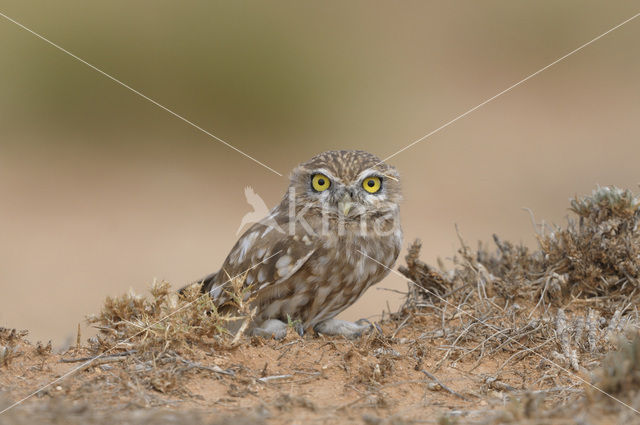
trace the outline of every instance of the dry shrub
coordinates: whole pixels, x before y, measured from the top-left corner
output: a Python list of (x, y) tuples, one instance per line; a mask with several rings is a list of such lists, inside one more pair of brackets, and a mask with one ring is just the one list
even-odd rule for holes
[(11, 329), (0, 327), (0, 366), (9, 364), (13, 358), (17, 357), (21, 354), (20, 347), (24, 345), (28, 345), (26, 338), (28, 331), (25, 330), (19, 331), (15, 329)]
[(481, 244), (476, 251), (470, 248), (462, 241), (452, 270), (446, 270), (441, 264), (439, 272), (419, 260), (420, 242), (416, 241), (410, 248), (406, 258), (407, 266), (398, 270), (410, 279), (408, 297), (399, 317), (415, 317), (439, 314), (442, 329), (424, 334), (444, 336), (449, 347), (438, 366), (447, 359), (456, 360), (469, 355), (477, 359), (504, 350), (514, 353), (509, 362), (520, 360), (535, 352), (566, 368), (579, 371), (585, 363), (593, 365), (595, 360), (612, 347), (617, 333), (628, 325), (637, 326), (638, 319), (635, 307), (640, 301), (640, 234), (638, 227), (640, 200), (630, 192), (613, 187), (596, 188), (590, 196), (571, 201), (571, 209), (579, 218), (570, 218), (565, 228), (555, 226), (550, 231), (538, 233), (539, 249), (533, 250), (493, 237), (497, 249), (491, 250)]
[(423, 297), (430, 298), (435, 295), (445, 295), (450, 287), (450, 283), (437, 272), (428, 265), (419, 259), (419, 255), (422, 245), (421, 240), (417, 240), (408, 248), (408, 253), (405, 258), (407, 266), (400, 266), (398, 270), (411, 280), (415, 282), (420, 282), (420, 287), (410, 284), (408, 289), (409, 293), (408, 300), (417, 300)]
[(638, 220), (640, 216), (640, 201), (628, 190), (624, 191), (614, 187), (606, 187), (595, 190), (591, 197), (571, 200), (571, 210), (578, 215), (579, 221), (571, 220), (565, 230), (559, 229), (540, 240), (541, 248), (545, 254), (547, 262), (559, 273), (567, 273), (570, 292), (575, 296), (637, 296), (640, 284), (638, 280), (640, 273), (640, 232), (638, 232)]
[[(227, 329), (228, 322), (249, 320), (248, 316), (233, 316), (229, 314), (220, 314), (209, 295), (201, 293), (197, 285), (187, 286), (178, 295), (165, 281), (151, 285), (149, 298), (131, 292), (115, 298), (107, 298), (100, 313), (88, 318), (88, 322), (99, 330), (98, 336), (89, 339), (88, 353), (96, 357), (92, 367), (105, 370), (82, 383), (82, 394), (97, 392), (106, 394), (120, 400), (128, 400), (128, 405), (143, 406), (163, 405), (166, 400), (159, 395), (166, 394), (182, 397), (192, 396), (185, 387), (188, 378), (196, 374), (230, 375), (234, 373), (209, 364), (213, 352), (235, 348), (233, 336)], [(232, 294), (239, 302), (235, 311), (246, 312), (248, 303), (244, 303), (242, 295)], [(228, 290), (235, 291), (242, 287), (241, 282), (232, 282)], [(77, 357), (80, 350), (74, 349), (74, 354), (79, 361), (84, 361), (85, 357)]]
[(210, 297), (202, 294), (196, 286), (188, 287), (179, 295), (173, 291), (167, 282), (153, 283), (150, 291), (151, 297), (147, 298), (131, 292), (116, 298), (107, 297), (100, 314), (88, 317), (89, 322), (100, 331), (97, 337), (91, 340), (93, 350), (103, 351), (117, 346), (118, 351), (134, 348), (140, 353), (147, 351), (161, 352), (169, 350), (182, 353), (188, 352), (195, 346), (219, 347), (225, 344), (228, 333), (224, 325), (230, 317), (219, 315)]

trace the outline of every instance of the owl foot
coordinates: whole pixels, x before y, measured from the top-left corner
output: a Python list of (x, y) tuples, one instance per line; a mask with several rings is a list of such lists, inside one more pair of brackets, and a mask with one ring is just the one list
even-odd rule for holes
[(360, 319), (356, 323), (337, 319), (329, 319), (314, 325), (314, 331), (320, 334), (329, 335), (341, 335), (351, 339), (358, 338), (364, 333), (372, 329), (373, 327), (369, 321), (365, 319)]
[(275, 319), (270, 319), (263, 322), (260, 326), (253, 329), (251, 334), (255, 336), (260, 336), (266, 338), (272, 338), (276, 340), (282, 339), (286, 336), (287, 332), (287, 324), (279, 320)]

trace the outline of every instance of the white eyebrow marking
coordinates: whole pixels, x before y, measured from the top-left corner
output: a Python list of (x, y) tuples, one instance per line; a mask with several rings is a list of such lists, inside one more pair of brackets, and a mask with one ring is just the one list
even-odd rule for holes
[(343, 183), (341, 179), (335, 176), (327, 170), (323, 168), (318, 168), (320, 169), (314, 169), (311, 173), (310, 175), (312, 176), (316, 174), (322, 174), (329, 178), (332, 182), (338, 182)]
[(384, 173), (378, 170), (370, 168), (368, 168), (361, 172), (358, 176), (356, 180), (357, 181), (359, 181), (372, 176), (380, 176), (391, 179), (392, 180), (398, 182), (398, 178), (397, 178), (386, 173)]
[(376, 170), (369, 168), (368, 168), (359, 173), (356, 179), (356, 181), (359, 181), (364, 179), (373, 175), (378, 175), (383, 174)]

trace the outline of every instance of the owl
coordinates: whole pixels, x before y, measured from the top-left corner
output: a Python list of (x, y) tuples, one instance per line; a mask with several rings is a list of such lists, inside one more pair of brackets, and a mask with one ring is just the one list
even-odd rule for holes
[(366, 321), (350, 322), (333, 318), (351, 305), (370, 287), (385, 277), (398, 257), (403, 242), (399, 218), (400, 184), (398, 171), (375, 156), (363, 151), (340, 150), (324, 152), (297, 166), (291, 173), (289, 187), (279, 204), (272, 209), (267, 217), (252, 225), (236, 242), (219, 271), (200, 280), (202, 292), (210, 294), (219, 310), (224, 311), (233, 308), (230, 277), (239, 276), (243, 279), (242, 294), (255, 312), (250, 330), (253, 335), (278, 338), (286, 336), (288, 323), (297, 323), (299, 331), (312, 329), (317, 333), (328, 335), (343, 335), (349, 338), (358, 337), (372, 326)]

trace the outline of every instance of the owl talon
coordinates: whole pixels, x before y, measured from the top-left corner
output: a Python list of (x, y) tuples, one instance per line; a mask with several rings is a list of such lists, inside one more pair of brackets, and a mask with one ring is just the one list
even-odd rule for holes
[(382, 336), (383, 334), (382, 328), (380, 326), (377, 322), (373, 323), (367, 319), (366, 318), (362, 318), (357, 321), (356, 320), (356, 324), (363, 325), (367, 324), (369, 326), (369, 330), (375, 330), (378, 334)]
[(314, 331), (320, 334), (329, 335), (341, 335), (351, 339), (357, 338), (366, 332), (372, 329), (373, 327), (369, 321), (365, 319), (362, 319), (357, 322), (352, 322), (336, 319), (329, 319), (314, 325)]
[(270, 319), (262, 323), (260, 327), (257, 327), (252, 330), (252, 336), (259, 336), (265, 338), (272, 338), (276, 340), (282, 339), (286, 336), (287, 332), (287, 324), (279, 320), (274, 319)]
[(358, 319), (355, 323), (359, 325), (368, 325), (372, 327), (373, 325), (369, 320), (365, 318)]
[(373, 323), (369, 321), (369, 320), (365, 318), (362, 318), (357, 321), (356, 320), (356, 324), (362, 325), (367, 324), (370, 326), (370, 329), (374, 329), (382, 336), (383, 334), (382, 329), (378, 323)]

